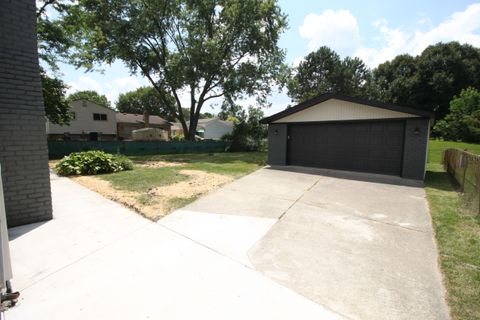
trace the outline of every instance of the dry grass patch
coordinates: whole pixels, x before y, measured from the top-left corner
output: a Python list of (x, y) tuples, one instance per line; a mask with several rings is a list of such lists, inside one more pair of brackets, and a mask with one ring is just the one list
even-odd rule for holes
[(145, 161), (147, 162), (139, 163), (137, 165), (138, 167), (147, 168), (155, 168), (174, 167), (178, 167), (183, 166), (187, 163), (177, 162), (176, 162), (156, 161)]
[(75, 181), (100, 194), (112, 200), (120, 203), (138, 212), (147, 218), (155, 221), (178, 208), (183, 206), (193, 201), (199, 197), (233, 180), (233, 177), (219, 174), (211, 173), (195, 170), (180, 170), (179, 174), (188, 178), (186, 180), (162, 186), (151, 188), (145, 193), (137, 191), (130, 191), (114, 187), (111, 182), (102, 179), (101, 176), (79, 176), (71, 178)]

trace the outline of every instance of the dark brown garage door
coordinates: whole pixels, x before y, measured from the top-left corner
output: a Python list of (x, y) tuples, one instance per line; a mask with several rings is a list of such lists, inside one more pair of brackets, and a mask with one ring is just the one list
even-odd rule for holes
[(401, 175), (403, 153), (404, 121), (379, 121), (365, 122), (356, 122), (320, 123), (308, 124), (290, 124), (288, 128), (289, 133), (288, 148), (288, 164), (293, 165), (355, 171), (378, 173), (393, 175)]

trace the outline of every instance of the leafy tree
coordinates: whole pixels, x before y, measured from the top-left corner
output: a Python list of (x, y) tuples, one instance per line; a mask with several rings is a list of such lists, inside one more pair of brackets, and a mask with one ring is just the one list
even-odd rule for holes
[[(215, 117), (215, 115), (209, 112), (204, 112), (206, 113), (200, 113), (199, 115), (199, 119), (204, 119), (211, 118)], [(187, 122), (190, 120), (190, 109), (188, 108), (182, 108), (184, 117)], [(171, 121), (179, 121), (179, 119), (177, 118), (175, 118)]]
[(287, 84), (289, 96), (296, 102), (302, 102), (324, 93), (330, 92), (354, 96), (365, 96), (369, 95), (369, 86), (371, 82), (371, 72), (361, 59), (348, 57), (342, 60), (339, 55), (328, 47), (321, 47), (316, 51), (308, 54), (298, 67), (293, 69), (293, 74)]
[(105, 95), (102, 95), (93, 90), (85, 90), (83, 91), (78, 91), (68, 96), (68, 100), (71, 101), (81, 100), (82, 99), (90, 101), (106, 107), (111, 108), (111, 105), (109, 101)]
[(434, 128), (434, 133), (443, 138), (449, 140), (456, 140), (479, 143), (480, 141), (480, 91), (473, 88), (468, 88), (461, 91), (460, 95), (455, 97), (450, 103), (450, 113), (442, 120), (438, 121)]
[(379, 95), (381, 100), (397, 104), (411, 106), (416, 105), (416, 91), (419, 86), (420, 79), (418, 76), (418, 69), (416, 59), (408, 54), (399, 55), (392, 60), (379, 65), (373, 72)]
[(63, 11), (65, 7), (64, 1), (56, 0), (37, 0), (37, 28), (39, 57), (42, 62), (52, 70), (54, 71), (53, 75), (47, 75), (44, 69), (40, 68), (40, 74), (42, 86), (45, 113), (50, 122), (61, 125), (68, 124), (71, 119), (70, 107), (65, 97), (67, 87), (64, 82), (60, 79), (56, 73), (58, 69), (57, 62), (58, 58), (65, 55), (68, 49), (71, 44), (69, 39), (66, 35), (63, 28), (58, 21), (52, 21), (46, 13), (48, 7), (57, 12)]
[[(109, 1), (79, 0), (69, 8), (64, 22), (77, 44), (73, 58), (77, 65), (91, 68), (97, 63), (109, 63), (121, 59), (133, 73), (139, 73), (146, 77), (159, 93), (163, 104), (182, 124), (186, 139), (193, 140), (202, 108), (207, 101), (227, 95), (236, 98), (246, 95), (255, 96), (260, 104), (266, 103), (266, 99), (279, 75), (285, 53), (276, 45), (280, 35), (286, 27), (286, 17), (281, 11), (275, 0), (206, 0), (192, 1), (182, 0), (168, 1), (146, 0), (139, 1), (125, 0)], [(180, 93), (188, 93), (189, 105), (184, 106), (180, 98)], [(187, 106), (190, 120), (188, 127), (183, 107)], [(171, 102), (166, 96), (173, 96), (175, 103)]]
[(37, 0), (37, 10), (36, 14), (37, 20), (37, 32), (38, 40), (39, 58), (49, 66), (53, 71), (57, 71), (58, 67), (57, 63), (60, 58), (64, 58), (68, 56), (68, 50), (71, 46), (72, 42), (60, 20), (51, 20), (47, 14), (47, 9), (58, 14), (63, 13), (68, 6), (71, 0)]
[(199, 118), (202, 119), (208, 119), (213, 118), (216, 116), (212, 113), (208, 112), (203, 112), (205, 113), (201, 113)]
[(466, 44), (462, 45), (457, 42), (452, 42), (448, 43), (440, 43), (426, 48), (418, 58), (418, 71), (420, 79), (420, 85), (417, 92), (418, 96), (416, 107), (427, 106), (436, 112), (437, 117), (441, 119), (448, 114), (449, 108), (449, 101), (462, 90), (471, 86), (476, 88), (480, 88), (480, 49), (474, 47)]
[(40, 77), (41, 75), (42, 89), (45, 109), (46, 115), (50, 122), (61, 125), (68, 124), (71, 119), (70, 107), (69, 103), (65, 97), (65, 92), (67, 89), (67, 87), (63, 81), (55, 77), (51, 77), (46, 74), (44, 70), (41, 70)]
[(226, 120), (230, 117), (239, 118), (242, 111), (242, 106), (235, 103), (233, 100), (226, 97), (221, 106), (221, 110), (218, 114), (218, 118), (221, 120)]
[(175, 121), (174, 116), (169, 110), (164, 107), (161, 99), (158, 92), (152, 87), (141, 87), (136, 90), (121, 94), (120, 94), (116, 103), (116, 109), (121, 112), (127, 113), (131, 113), (142, 114), (146, 111), (151, 115), (156, 115), (166, 119), (170, 121)]
[(450, 101), (464, 89), (470, 86), (480, 89), (480, 49), (471, 46), (466, 44), (462, 45), (456, 42), (440, 43), (428, 47), (417, 57), (406, 55), (399, 55), (391, 61), (380, 65), (374, 70), (374, 77), (379, 90), (381, 100), (394, 103), (407, 105), (418, 108), (436, 112), (437, 118), (442, 119), (448, 114)]
[(240, 151), (259, 151), (264, 145), (265, 139), (267, 136), (267, 129), (266, 125), (261, 124), (260, 121), (264, 116), (263, 111), (259, 108), (249, 107), (248, 116), (242, 119), (234, 118), (238, 120), (234, 122), (234, 127), (232, 133), (223, 137), (224, 140), (230, 141), (229, 151), (235, 152)]

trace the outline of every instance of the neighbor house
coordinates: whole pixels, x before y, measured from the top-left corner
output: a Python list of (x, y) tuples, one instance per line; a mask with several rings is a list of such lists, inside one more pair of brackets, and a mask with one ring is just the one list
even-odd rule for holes
[(132, 131), (144, 128), (151, 128), (158, 129), (154, 132), (162, 131), (162, 134), (160, 134), (162, 140), (168, 140), (171, 136), (171, 130), (172, 124), (166, 120), (158, 116), (152, 115), (147, 116), (138, 114), (133, 114), (117, 112), (116, 115), (117, 131), (117, 135), (119, 140), (129, 140), (133, 138)]
[(46, 128), (49, 140), (115, 140), (117, 135), (116, 112), (109, 108), (87, 100), (82, 100), (73, 101), (71, 105), (72, 119), (68, 125), (58, 125), (47, 121)]
[[(223, 136), (232, 132), (234, 125), (234, 123), (230, 121), (226, 121), (215, 118), (209, 118), (207, 119), (199, 119), (197, 125), (196, 136), (202, 139), (220, 140)], [(172, 136), (177, 136), (183, 134), (183, 129), (180, 123), (174, 123), (172, 127)], [(190, 124), (187, 122), (187, 126)]]

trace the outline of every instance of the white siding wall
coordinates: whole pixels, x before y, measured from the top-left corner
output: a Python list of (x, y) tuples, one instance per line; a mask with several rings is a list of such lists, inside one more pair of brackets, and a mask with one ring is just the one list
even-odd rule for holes
[(360, 104), (333, 99), (331, 99), (326, 101), (277, 120), (273, 123), (304, 122), (325, 121), (348, 120), (386, 119), (393, 118), (402, 118), (419, 117), (414, 115)]
[(231, 133), (233, 129), (233, 125), (228, 125), (216, 119), (211, 121), (205, 126), (205, 130), (204, 137), (206, 139), (211, 139), (218, 140), (223, 136), (226, 134)]
[[(85, 101), (85, 107), (82, 100), (72, 102), (71, 111), (75, 112), (75, 119), (71, 120), (69, 126), (62, 126), (50, 123), (47, 123), (47, 134), (62, 134), (67, 132), (71, 134), (79, 134), (93, 132), (98, 132), (104, 134), (116, 134), (116, 122), (115, 111), (98, 105), (89, 101)], [(107, 121), (103, 121), (93, 120), (93, 113), (107, 114)]]

